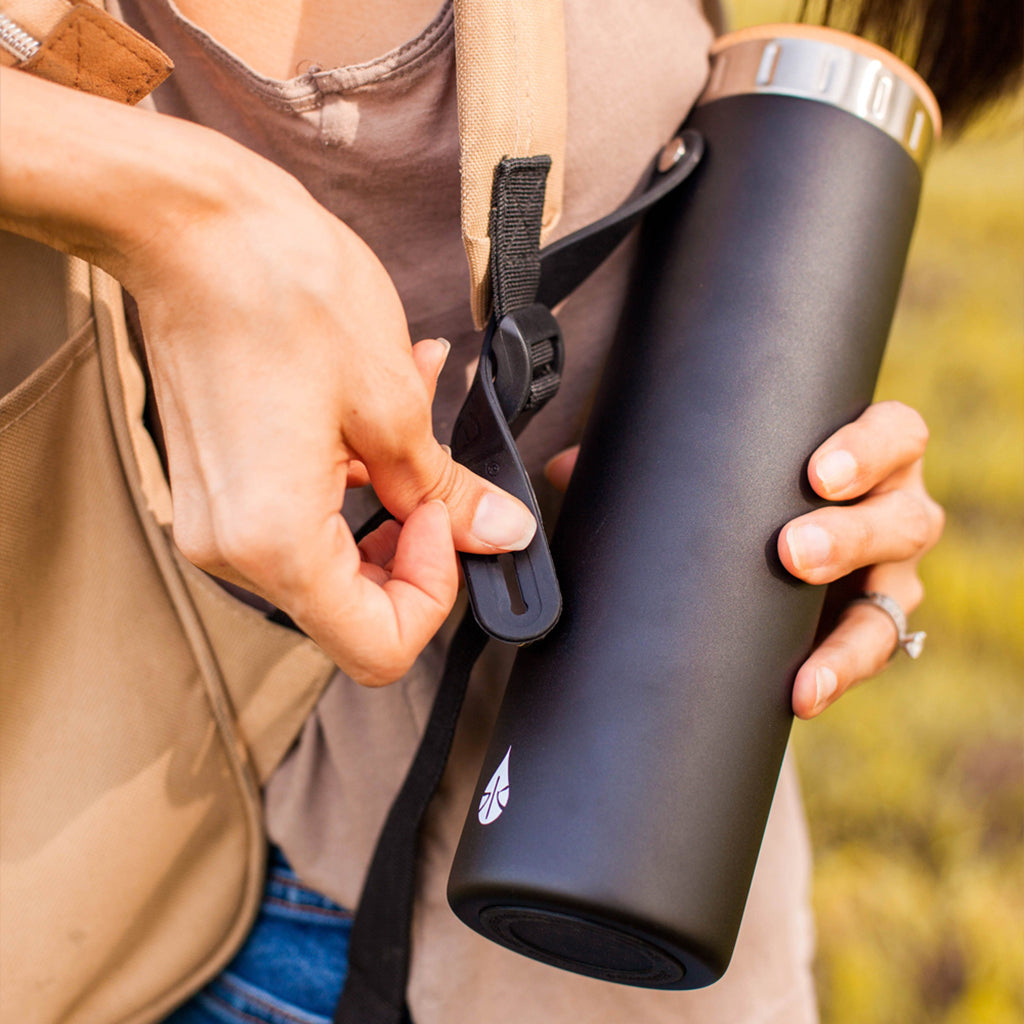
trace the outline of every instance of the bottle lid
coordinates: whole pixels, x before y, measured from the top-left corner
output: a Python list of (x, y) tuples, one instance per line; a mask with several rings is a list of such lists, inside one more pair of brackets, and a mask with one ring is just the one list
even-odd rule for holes
[(859, 37), (827, 27), (792, 24), (773, 24), (740, 30), (721, 37), (712, 45), (710, 75), (697, 105), (732, 96), (757, 93), (794, 96), (835, 106), (868, 121), (896, 140), (921, 168), (925, 165), (933, 142), (941, 133), (941, 113), (932, 91), (915, 71), (890, 52)]

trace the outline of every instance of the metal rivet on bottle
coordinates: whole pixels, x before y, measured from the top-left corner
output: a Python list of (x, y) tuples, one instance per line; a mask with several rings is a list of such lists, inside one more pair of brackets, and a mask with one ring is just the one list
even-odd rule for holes
[(662, 173), (666, 173), (681, 160), (686, 153), (686, 148), (685, 144), (681, 138), (677, 136), (668, 142), (662, 150), (659, 156), (657, 164), (658, 171)]

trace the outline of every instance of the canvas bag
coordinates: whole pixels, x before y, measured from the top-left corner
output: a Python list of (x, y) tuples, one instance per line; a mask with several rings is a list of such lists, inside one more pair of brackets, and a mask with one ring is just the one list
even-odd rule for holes
[[(3, 529), (0, 545), (0, 904), (0, 1021), (27, 1024), (142, 1024), (159, 1019), (226, 965), (250, 927), (262, 892), (265, 847), (258, 790), (287, 750), (334, 668), (314, 643), (235, 600), (179, 555), (170, 538), (171, 499), (155, 448), (143, 425), (144, 381), (130, 346), (119, 285), (101, 270), (14, 235), (0, 233), (0, 501)], [(456, 0), (456, 22), (463, 173), (463, 224), (477, 320), (486, 318), (489, 249), (486, 234), (493, 166), (503, 156), (553, 155), (542, 224), (545, 237), (558, 221), (564, 128), (564, 44), (559, 3)], [(128, 103), (138, 99), (161, 78), (161, 54), (87, 2), (3, 0), (0, 11), (27, 23), (45, 45), (29, 60), (3, 62)], [(488, 125), (518, 125), (509, 137)]]
[(38, 329), (32, 338), (4, 337), (4, 353), (67, 338), (39, 368), (0, 401), (0, 475), (4, 526), (0, 557), (0, 898), (0, 1019), (21, 1024), (154, 1021), (226, 963), (252, 923), (262, 889), (265, 848), (258, 789), (284, 754), (334, 668), (313, 643), (239, 603), (177, 553), (167, 532), (167, 491), (146, 494), (144, 484), (162, 484), (151, 443), (141, 427), (142, 377), (129, 352), (120, 289), (106, 274), (12, 235), (0, 236), (0, 276), (5, 290), (24, 279), (18, 302), (31, 301)]

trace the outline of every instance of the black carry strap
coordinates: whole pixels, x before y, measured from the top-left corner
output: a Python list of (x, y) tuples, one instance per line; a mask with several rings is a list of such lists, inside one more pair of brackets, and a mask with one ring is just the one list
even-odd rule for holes
[(406, 995), (409, 967), (411, 917), (415, 892), (417, 839), (419, 824), (442, 776), (471, 671), (488, 638), (468, 613), (457, 628), (446, 660), (443, 677), (424, 735), (405, 781), (387, 816), (367, 876), (351, 932), (348, 976), (333, 1018), (334, 1024), (410, 1024)]
[[(492, 240), (504, 255), (491, 261), (501, 279), (493, 282), (497, 308), (486, 333), (479, 372), (453, 431), (453, 454), (474, 470), (483, 452), (483, 473), (522, 498), (528, 492), (530, 509), (539, 517), (535, 497), (512, 438), (511, 422), (519, 429), (556, 390), (561, 368), (561, 338), (546, 305), (534, 301), (539, 294), (549, 305), (559, 301), (605, 259), (651, 205), (682, 182), (696, 166), (703, 149), (699, 136), (685, 132), (679, 157), (667, 172), (653, 172), (648, 187), (609, 216), (537, 253), (539, 219), (546, 169), (540, 174), (543, 157), (503, 161), (496, 172), (492, 212)], [(409, 971), (419, 829), (427, 808), (443, 774), (471, 671), (489, 636), (468, 611), (454, 634), (428, 723), (411, 767), (385, 821), (364, 885), (351, 933), (348, 976), (333, 1018), (334, 1024), (412, 1024), (406, 998)], [(503, 618), (500, 590), (507, 594), (502, 566), (495, 557), (467, 563), (463, 557), (465, 576), (477, 575), (477, 601), (485, 608), (484, 619), (497, 607), (499, 624)], [(543, 583), (547, 567), (526, 557), (516, 567), (525, 601), (531, 572)], [(551, 562), (542, 530), (537, 529), (546, 559)], [(360, 533), (388, 518), (381, 512)], [(488, 471), (488, 458), (500, 463), (496, 475)], [(503, 583), (484, 592), (484, 583), (497, 581), (499, 572)]]

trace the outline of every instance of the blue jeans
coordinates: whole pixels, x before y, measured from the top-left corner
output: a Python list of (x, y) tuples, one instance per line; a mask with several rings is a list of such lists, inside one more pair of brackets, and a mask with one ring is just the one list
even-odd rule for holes
[(264, 900), (254, 927), (245, 943), (226, 969), (189, 1001), (165, 1019), (164, 1024), (329, 1024), (346, 975), (352, 914), (300, 882), (278, 849), (271, 848)]

